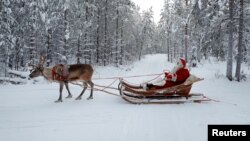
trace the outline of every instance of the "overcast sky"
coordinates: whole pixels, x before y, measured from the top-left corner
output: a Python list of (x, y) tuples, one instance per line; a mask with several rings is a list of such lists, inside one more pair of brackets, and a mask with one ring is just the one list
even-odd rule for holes
[(139, 5), (141, 9), (141, 13), (144, 10), (146, 10), (150, 8), (152, 6), (154, 13), (154, 19), (157, 24), (160, 19), (160, 14), (162, 7), (163, 9), (164, 0), (131, 0), (133, 1), (138, 5)]

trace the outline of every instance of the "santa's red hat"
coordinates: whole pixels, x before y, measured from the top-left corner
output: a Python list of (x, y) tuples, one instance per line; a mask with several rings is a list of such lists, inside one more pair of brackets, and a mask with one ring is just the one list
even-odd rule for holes
[(177, 63), (177, 65), (181, 68), (185, 68), (186, 67), (186, 63), (185, 59), (181, 58), (180, 58)]
[(178, 70), (186, 67), (186, 63), (185, 59), (181, 58), (179, 58), (176, 63), (176, 64), (171, 71), (172, 74), (173, 72), (173, 74), (177, 72)]

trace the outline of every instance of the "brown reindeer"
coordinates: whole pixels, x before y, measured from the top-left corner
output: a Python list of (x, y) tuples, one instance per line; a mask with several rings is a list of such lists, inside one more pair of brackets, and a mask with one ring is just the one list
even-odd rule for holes
[[(86, 99), (93, 99), (93, 88), (94, 84), (91, 80), (93, 73), (93, 69), (91, 65), (87, 64), (83, 64), (63, 65), (57, 65), (51, 68), (43, 67), (43, 66), (45, 59), (44, 55), (40, 55), (39, 64), (36, 66), (35, 67), (29, 76), (31, 78), (42, 76), (48, 80), (56, 81), (59, 82), (60, 86), (59, 92), (60, 92), (59, 98), (54, 102), (62, 102), (62, 96), (63, 86), (65, 85), (68, 92), (68, 96), (65, 98), (72, 98), (72, 95), (69, 89), (68, 83), (71, 81), (75, 81), (82, 80), (84, 88), (83, 89), (79, 96), (75, 99), (77, 100), (81, 100), (81, 98), (87, 88), (88, 83), (91, 87), (91, 89), (90, 96)], [(67, 73), (62, 73), (65, 72)]]

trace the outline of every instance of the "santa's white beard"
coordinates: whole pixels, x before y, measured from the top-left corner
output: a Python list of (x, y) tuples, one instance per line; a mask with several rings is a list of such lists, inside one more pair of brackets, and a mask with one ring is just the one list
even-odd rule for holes
[(177, 72), (180, 68), (179, 66), (174, 66), (174, 67), (170, 72), (173, 74)]

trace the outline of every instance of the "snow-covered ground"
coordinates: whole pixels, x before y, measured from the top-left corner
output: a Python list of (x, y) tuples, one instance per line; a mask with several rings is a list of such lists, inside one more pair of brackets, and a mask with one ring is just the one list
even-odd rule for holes
[[(0, 140), (5, 141), (70, 141), (81, 141), (85, 140), (90, 141), (165, 141), (207, 141), (207, 124), (250, 124), (250, 86), (250, 81), (240, 82), (229, 82), (225, 77), (225, 63), (212, 61), (206, 61), (197, 68), (192, 68), (191, 73), (200, 77), (204, 77), (206, 79), (193, 85), (192, 92), (204, 93), (207, 97), (218, 100), (222, 102), (191, 103), (162, 105), (133, 105), (126, 102), (118, 97), (106, 94), (102, 92), (94, 92), (94, 100), (86, 100), (90, 91), (86, 91), (82, 100), (78, 101), (74, 100), (81, 90), (79, 86), (70, 85), (71, 90), (74, 95), (74, 99), (64, 99), (64, 103), (53, 103), (58, 97), (58, 84), (44, 81), (36, 84), (16, 85), (0, 85)], [(160, 73), (165, 69), (169, 69), (174, 65), (166, 62), (166, 55), (157, 54), (159, 55), (146, 56), (141, 62), (136, 62), (125, 68), (105, 67), (95, 67), (95, 78), (106, 77), (124, 76)], [(131, 82), (139, 83), (151, 77), (126, 79)], [(114, 80), (93, 80), (97, 84), (108, 85)], [(249, 78), (250, 71), (244, 66), (242, 66)], [(67, 96), (66, 90), (63, 97)], [(117, 83), (112, 86), (116, 87)]]

